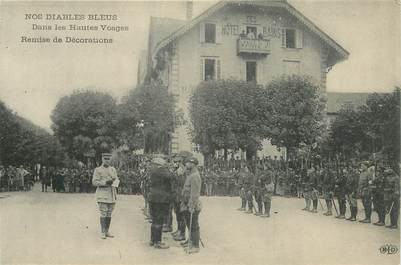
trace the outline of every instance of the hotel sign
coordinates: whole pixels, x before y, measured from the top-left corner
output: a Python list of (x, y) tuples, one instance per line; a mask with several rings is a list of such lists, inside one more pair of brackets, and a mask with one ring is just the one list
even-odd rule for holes
[(270, 54), (270, 40), (258, 39), (253, 39), (241, 38), (237, 40), (237, 46), (238, 54), (244, 53), (261, 54)]

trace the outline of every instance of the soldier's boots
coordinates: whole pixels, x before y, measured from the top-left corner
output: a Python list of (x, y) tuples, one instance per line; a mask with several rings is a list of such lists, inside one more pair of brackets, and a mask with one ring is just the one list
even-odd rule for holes
[(253, 210), (252, 209), (248, 209), (250, 210), (246, 211), (246, 213), (251, 214), (253, 213)]
[(331, 216), (332, 215), (332, 211), (330, 210), (329, 210), (325, 213), (323, 214), (326, 216)]
[(365, 219), (358, 221), (361, 223), (371, 223), (371, 219), (370, 218), (368, 219), (365, 218)]
[(386, 228), (393, 229), (397, 229), (398, 227), (396, 224), (394, 225), (390, 225), (386, 226)]
[(106, 218), (104, 217), (100, 217), (101, 234), (101, 238), (104, 239), (106, 239)]
[(156, 242), (154, 245), (155, 248), (160, 249), (168, 249), (169, 247), (166, 243), (162, 242)]
[(337, 215), (335, 218), (341, 219), (345, 219), (345, 215), (341, 214)]
[(259, 212), (255, 212), (254, 215), (258, 216), (262, 215), (262, 213), (258, 211)]
[(197, 253), (201, 250), (200, 249), (199, 247), (192, 247), (190, 248), (186, 248), (185, 250), (187, 254), (192, 254)]
[(184, 241), (185, 239), (185, 235), (184, 235), (180, 233), (178, 234), (172, 238), (176, 241)]
[(372, 223), (377, 226), (385, 226), (385, 223), (381, 221), (379, 221), (375, 223)]
[(109, 232), (110, 225), (111, 221), (111, 217), (106, 217), (105, 220), (106, 218), (105, 223), (105, 233), (106, 237), (112, 238), (115, 236), (110, 233)]

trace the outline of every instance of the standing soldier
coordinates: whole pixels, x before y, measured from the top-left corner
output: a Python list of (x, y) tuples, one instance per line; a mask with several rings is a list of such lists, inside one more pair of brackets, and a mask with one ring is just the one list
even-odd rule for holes
[(153, 164), (149, 170), (150, 186), (148, 198), (149, 202), (150, 214), (152, 219), (150, 241), (149, 245), (159, 249), (166, 249), (170, 247), (162, 241), (162, 229), (163, 223), (168, 213), (172, 199), (172, 189), (171, 185), (172, 175), (167, 166), (164, 156), (158, 154), (153, 160)]
[(96, 192), (96, 196), (99, 207), (100, 213), (101, 237), (102, 239), (106, 239), (106, 237), (114, 237), (109, 232), (109, 228), (110, 226), (112, 213), (114, 209), (116, 201), (116, 188), (119, 182), (116, 170), (114, 167), (110, 166), (110, 162), (111, 154), (103, 153), (102, 156), (102, 165), (98, 167), (94, 171), (92, 181), (93, 185), (97, 187)]
[(349, 218), (347, 218), (347, 220), (352, 221), (356, 221), (357, 211), (358, 213), (357, 203), (358, 189), (359, 173), (355, 165), (350, 168), (349, 173), (347, 176), (346, 189), (347, 198), (350, 209), (351, 214)]
[(248, 211), (245, 213), (249, 213), (252, 214), (253, 212), (254, 205), (253, 204), (253, 175), (249, 171), (247, 166), (245, 166), (244, 169), (244, 173), (246, 177), (245, 184), (246, 199), (248, 204)]
[(257, 212), (253, 213), (258, 216), (263, 214), (263, 193), (262, 195), (263, 189), (263, 185), (261, 176), (258, 176), (257, 182), (255, 183), (253, 191), (254, 196), (258, 207)]
[(265, 213), (260, 216), (262, 217), (270, 217), (270, 213), (272, 197), (274, 192), (274, 185), (272, 176), (270, 175), (271, 176), (267, 176), (266, 181), (263, 181), (262, 198), (265, 209)]
[(359, 191), (362, 201), (364, 207), (365, 215), (365, 219), (359, 221), (362, 223), (371, 223), (372, 202), (371, 193), (369, 185), (373, 178), (373, 172), (372, 172), (368, 169), (369, 163), (370, 162), (366, 161), (362, 163), (361, 164), (361, 170), (358, 187), (359, 187)]
[(44, 166), (42, 167), (41, 167), (39, 175), (40, 175), (41, 182), (42, 186), (42, 192), (47, 192), (47, 188), (48, 184), (50, 181), (49, 173), (46, 167)]
[(336, 178), (335, 185), (335, 194), (337, 198), (339, 207), (339, 213), (336, 217), (336, 218), (341, 219), (345, 219), (346, 207), (346, 185), (347, 177), (348, 173), (346, 168), (345, 167), (340, 175)]
[(312, 200), (313, 206), (313, 210), (310, 212), (315, 213), (317, 213), (318, 199), (318, 180), (315, 168), (313, 167), (308, 171), (309, 179), (309, 185), (310, 189), (309, 194), (310, 192), (310, 199)]
[(305, 201), (305, 208), (304, 208), (301, 210), (310, 211), (311, 197), (311, 188), (309, 182), (309, 174), (308, 174), (306, 169), (304, 169), (301, 171), (301, 175), (303, 190), (303, 194)]
[(183, 210), (185, 218), (186, 225), (189, 231), (188, 248), (185, 250), (190, 254), (199, 252), (200, 231), (199, 222), (199, 216), (201, 209), (200, 195), (201, 185), (201, 180), (199, 172), (197, 167), (198, 161), (195, 157), (187, 158), (185, 165), (188, 172), (184, 185), (182, 193), (183, 194), (183, 198), (181, 210)]
[(327, 212), (323, 214), (327, 216), (332, 216), (332, 203), (334, 190), (335, 182), (334, 174), (330, 168), (323, 170), (322, 175), (323, 181), (322, 186), (323, 190), (323, 194), (326, 204), (327, 208)]
[(385, 177), (384, 184), (384, 198), (387, 210), (390, 215), (391, 224), (385, 227), (392, 229), (397, 229), (398, 217), (399, 213), (400, 201), (400, 180), (398, 175), (391, 169), (386, 169), (384, 172)]
[(173, 239), (177, 241), (181, 241), (185, 240), (185, 222), (183, 214), (180, 209), (182, 198), (182, 191), (186, 176), (186, 169), (184, 163), (185, 157), (182, 153), (173, 158), (174, 167), (173, 172), (175, 178), (174, 185), (174, 192), (173, 190), (174, 198), (174, 209), (176, 217), (177, 227), (177, 231), (173, 233)]
[(381, 169), (377, 171), (377, 173), (375, 177), (372, 181), (371, 187), (373, 198), (373, 202), (374, 210), (377, 212), (378, 216), (378, 222), (374, 223), (374, 225), (380, 226), (384, 226), (385, 224), (385, 214), (384, 193), (384, 176), (383, 174), (384, 168), (379, 168)]

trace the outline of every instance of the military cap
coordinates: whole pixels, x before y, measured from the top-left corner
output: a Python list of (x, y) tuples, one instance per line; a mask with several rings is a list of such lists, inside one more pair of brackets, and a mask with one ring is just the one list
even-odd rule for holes
[(391, 168), (387, 168), (389, 169), (384, 170), (384, 174), (389, 175), (393, 174), (394, 172)]
[(192, 157), (186, 159), (186, 162), (190, 162), (196, 164), (194, 165), (198, 165), (199, 162), (198, 162), (197, 158), (196, 158), (192, 156)]
[(102, 153), (102, 159), (105, 159), (109, 160), (111, 158), (112, 154), (110, 153)]

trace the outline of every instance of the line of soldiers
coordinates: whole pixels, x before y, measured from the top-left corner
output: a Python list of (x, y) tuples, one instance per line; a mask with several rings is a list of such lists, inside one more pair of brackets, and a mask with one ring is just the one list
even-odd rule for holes
[(7, 167), (0, 165), (0, 191), (29, 191), (33, 185), (34, 181), (34, 175), (31, 170), (27, 169), (22, 165), (19, 167), (17, 167), (10, 165)]
[(150, 245), (160, 249), (170, 248), (165, 242), (162, 242), (162, 232), (172, 232), (173, 222), (173, 212), (177, 225), (177, 230), (172, 233), (174, 241), (180, 241), (187, 253), (195, 253), (199, 252), (200, 233), (199, 216), (201, 209), (200, 197), (201, 185), (201, 178), (197, 167), (198, 163), (197, 159), (190, 152), (182, 152), (172, 156), (168, 159), (161, 155), (154, 156), (151, 160), (147, 160), (142, 167), (142, 172), (145, 176), (142, 183), (142, 189), (145, 200), (145, 205), (144, 212), (151, 224), (151, 236)]
[[(365, 218), (359, 221), (362, 223), (371, 223), (372, 207), (372, 203), (378, 215), (378, 221), (374, 225), (381, 226), (385, 226), (385, 219), (386, 213), (390, 215), (390, 223), (387, 227), (393, 229), (397, 229), (398, 217), (399, 214), (400, 178), (390, 167), (380, 166), (377, 171), (371, 161), (365, 161), (360, 163), (360, 167), (354, 162), (349, 166), (342, 169), (340, 174), (337, 174), (335, 169), (321, 169), (317, 166), (303, 171), (302, 174), (303, 193), (305, 200), (305, 207), (303, 210), (317, 213), (318, 203), (321, 203), (319, 199), (319, 189), (322, 188), (323, 197), (326, 203), (327, 212), (323, 214), (327, 216), (332, 216), (332, 208), (334, 207), (337, 214), (336, 218), (352, 221), (356, 221), (358, 210), (357, 200), (360, 198), (364, 208)], [(347, 203), (348, 201), (350, 216), (346, 219)], [(334, 198), (337, 198), (338, 210), (335, 203)]]

